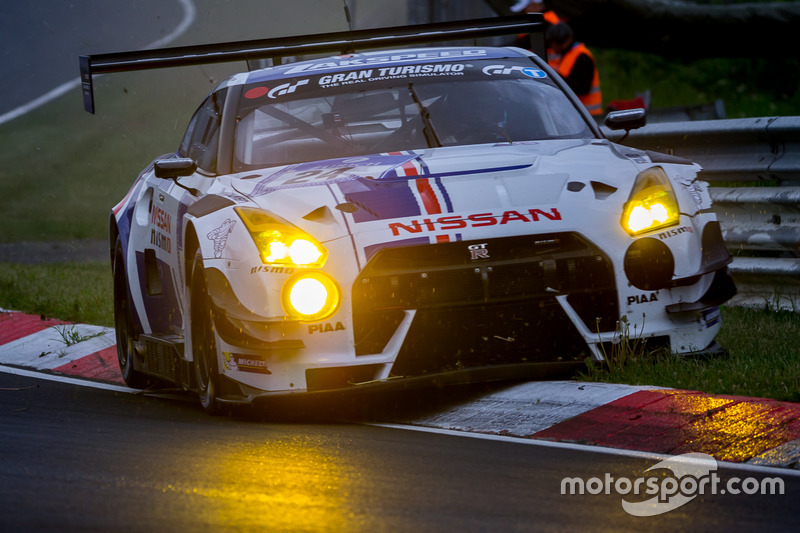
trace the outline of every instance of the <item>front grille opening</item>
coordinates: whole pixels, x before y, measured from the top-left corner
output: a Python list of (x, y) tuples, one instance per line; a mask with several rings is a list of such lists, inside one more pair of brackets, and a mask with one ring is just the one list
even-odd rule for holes
[(614, 332), (619, 317), (617, 295), (615, 290), (598, 290), (598, 291), (570, 294), (567, 298), (568, 302), (579, 316), (587, 328), (593, 333)]
[(424, 310), (418, 312), (392, 369), (391, 376), (414, 376), (486, 366), (543, 362), (582, 361), (591, 355), (587, 346), (558, 303), (553, 300), (521, 304), (497, 304), (474, 307), (470, 306), (457, 308)]
[[(616, 291), (613, 268), (608, 257), (592, 244), (574, 233), (510, 237), (483, 241), (468, 241), (383, 249), (374, 256), (353, 285), (354, 310), (407, 309), (474, 304), (535, 298), (550, 298), (557, 294), (576, 294), (584, 292)], [(486, 251), (487, 257), (472, 258), (470, 247), (478, 244)]]
[(400, 308), (380, 311), (369, 312), (357, 311), (353, 317), (353, 324), (356, 356), (381, 353), (403, 320), (405, 313)]
[[(589, 241), (574, 233), (556, 233), (383, 249), (374, 256), (353, 285), (354, 332), (357, 355), (381, 353), (396, 331), (407, 309), (418, 310), (403, 348), (396, 372), (405, 375), (487, 364), (514, 363), (552, 358), (580, 358), (588, 356), (584, 342), (555, 299), (556, 295), (564, 295), (590, 331), (613, 331), (619, 316), (614, 272), (610, 259)], [(430, 365), (417, 362), (417, 354), (431, 354), (443, 351), (442, 361)], [(479, 249), (487, 253), (472, 254), (470, 250)]]

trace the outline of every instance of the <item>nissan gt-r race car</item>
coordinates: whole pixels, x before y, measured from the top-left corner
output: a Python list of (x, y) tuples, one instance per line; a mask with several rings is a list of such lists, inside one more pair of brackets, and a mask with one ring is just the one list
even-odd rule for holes
[[(699, 166), (683, 159), (629, 148), (608, 141), (571, 91), (538, 55), (524, 49), (480, 46), (413, 47), (352, 52), (361, 48), (540, 30), (541, 15), (347, 33), (289, 39), (82, 57), (85, 104), (92, 110), (92, 73), (346, 49), (346, 54), (274, 65), (232, 76), (217, 86), (195, 112), (177, 151), (157, 158), (140, 174), (126, 196), (111, 210), (110, 237), (119, 361), (126, 383), (141, 388), (153, 377), (197, 392), (205, 410), (216, 413), (225, 403), (251, 403), (268, 395), (356, 388), (406, 379), (474, 380), (539, 376), (542, 369), (602, 360), (624, 334), (680, 355), (714, 349), (720, 322), (719, 306), (735, 292), (725, 266), (730, 262)], [(641, 110), (609, 116), (606, 124), (614, 130), (641, 126)]]

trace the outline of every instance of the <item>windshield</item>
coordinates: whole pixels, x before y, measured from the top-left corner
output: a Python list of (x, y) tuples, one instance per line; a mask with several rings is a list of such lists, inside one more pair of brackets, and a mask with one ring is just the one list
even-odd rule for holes
[(499, 63), (497, 59), (464, 63), (437, 64), (438, 72), (424, 72), (422, 65), (350, 71), (288, 80), (277, 91), (268, 89), (263, 82), (245, 86), (236, 130), (234, 171), (241, 171), (253, 168), (360, 155), (480, 143), (512, 143), (537, 140), (593, 137), (592, 132), (573, 104), (544, 72), (531, 66), (531, 61), (523, 59)]

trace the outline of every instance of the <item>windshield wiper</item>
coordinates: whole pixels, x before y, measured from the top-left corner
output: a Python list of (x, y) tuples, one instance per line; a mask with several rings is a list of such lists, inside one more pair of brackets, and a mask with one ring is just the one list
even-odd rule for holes
[(430, 119), (430, 115), (428, 109), (423, 104), (416, 92), (411, 81), (408, 85), (409, 92), (414, 101), (419, 109), (420, 115), (424, 125), (423, 129), (423, 133), (430, 148), (431, 147), (443, 147), (437, 135)]

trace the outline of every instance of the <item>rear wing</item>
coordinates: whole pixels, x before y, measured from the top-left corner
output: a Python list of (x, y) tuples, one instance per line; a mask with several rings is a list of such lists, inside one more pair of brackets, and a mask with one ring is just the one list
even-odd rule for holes
[(486, 18), (462, 21), (350, 31), (292, 37), (288, 37), (126, 52), (86, 55), (79, 57), (84, 107), (89, 113), (95, 113), (93, 86), (93, 75), (98, 74), (238, 61), (249, 61), (269, 58), (279, 64), (283, 57), (310, 54), (346, 54), (361, 50), (395, 47), (514, 34), (532, 34), (533, 52), (545, 58), (545, 51), (543, 34), (544, 26), (542, 14), (535, 13), (508, 17)]

